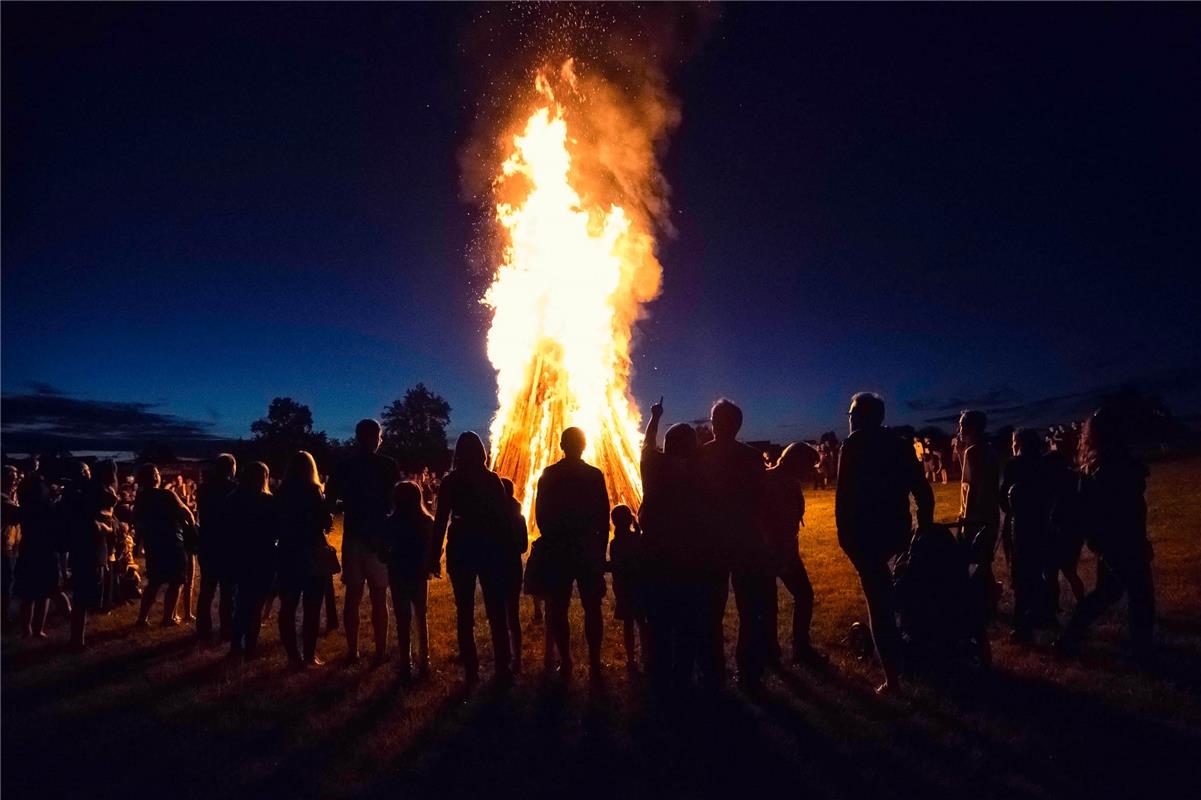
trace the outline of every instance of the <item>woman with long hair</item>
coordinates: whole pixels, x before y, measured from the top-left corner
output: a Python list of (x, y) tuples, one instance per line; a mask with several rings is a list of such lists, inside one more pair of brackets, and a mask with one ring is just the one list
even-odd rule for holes
[[(337, 564), (328, 556), (330, 549), (325, 536), (332, 525), (332, 517), (327, 509), (322, 485), (313, 456), (303, 449), (292, 456), (277, 494), (280, 518), (278, 551), (279, 559), (279, 587), (281, 598), (279, 625), (280, 637), (292, 667), (320, 666), (324, 663), (316, 654), (321, 609), (327, 583)], [(303, 654), (297, 644), (296, 611), (303, 604), (302, 629)]]
[(142, 626), (148, 625), (148, 616), (161, 587), (166, 587), (162, 626), (179, 625), (175, 612), (188, 563), (184, 542), (183, 527), (196, 524), (192, 513), (172, 491), (161, 487), (161, 476), (157, 467), (150, 462), (140, 466), (137, 472), (137, 493), (134, 505), (134, 526), (146, 551), (148, 581), (135, 625)]
[(461, 434), (456, 443), (452, 468), (441, 484), (437, 501), (431, 563), (436, 575), (444, 540), (446, 544), (446, 561), (455, 599), (458, 647), (468, 683), (478, 680), (479, 664), (474, 635), (474, 617), (476, 581), (481, 585), (493, 644), (496, 679), (502, 683), (512, 677), (506, 610), (505, 552), (509, 531), (504, 492), (499, 476), (489, 469), (486, 450), (478, 434), (470, 431)]
[(1153, 577), (1151, 568), (1152, 550), (1147, 536), (1145, 490), (1148, 467), (1130, 453), (1124, 440), (1120, 419), (1105, 409), (1100, 409), (1086, 421), (1080, 441), (1078, 511), (1089, 547), (1098, 555), (1096, 587), (1079, 602), (1065, 631), (1056, 643), (1056, 649), (1069, 653), (1075, 651), (1089, 626), (1126, 593), (1128, 599), (1132, 645), (1136, 657), (1145, 658), (1151, 652), (1155, 614)]
[[(420, 485), (410, 481), (401, 481), (394, 489), (394, 509), (388, 520), (389, 559), (388, 563), (389, 579), (402, 663), (400, 671), (403, 683), (411, 680), (413, 667), (416, 666), (418, 677), (423, 680), (429, 676), (429, 651), (427, 618), (428, 582), (431, 572), (431, 546), (433, 518), (425, 506)], [(411, 648), (414, 628), (416, 633), (416, 648)]]

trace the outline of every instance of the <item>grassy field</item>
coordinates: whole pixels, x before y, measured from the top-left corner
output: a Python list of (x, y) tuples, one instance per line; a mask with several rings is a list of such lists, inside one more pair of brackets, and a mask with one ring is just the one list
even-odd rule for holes
[[(541, 677), (542, 629), (527, 626), (526, 671), (509, 692), (464, 689), (453, 656), (453, 606), (446, 580), (432, 584), (431, 618), (434, 681), (410, 690), (401, 687), (395, 667), (338, 666), (346, 644), (340, 633), (323, 638), (318, 649), (331, 665), (299, 674), (287, 671), (272, 622), (264, 629), (266, 658), (246, 664), (228, 661), (223, 650), (197, 646), (188, 628), (133, 630), (134, 607), (125, 607), (95, 622), (92, 649), (80, 656), (65, 652), (66, 628), (59, 623), (46, 643), (3, 642), (1, 789), (5, 797), (165, 797), (560, 796), (684, 797), (793, 792), (809, 797), (1123, 797), (1195, 790), (1201, 780), (1201, 459), (1155, 465), (1149, 491), (1162, 651), (1156, 666), (1135, 673), (1123, 655), (1125, 608), (1105, 619), (1078, 660), (1058, 661), (1041, 645), (1020, 650), (1005, 643), (1008, 593), (994, 634), (996, 670), (916, 684), (902, 698), (881, 700), (871, 693), (876, 667), (854, 661), (842, 640), (850, 623), (866, 615), (854, 574), (835, 544), (832, 492), (811, 493), (802, 549), (817, 592), (814, 642), (833, 656), (830, 672), (789, 671), (769, 678), (767, 695), (751, 699), (734, 690), (667, 708), (656, 704), (622, 668), (619, 627), (607, 628), (606, 657), (611, 666), (604, 690), (590, 691), (582, 678), (566, 689)], [(957, 486), (936, 488), (940, 519), (955, 516)], [(491, 660), (481, 609), (477, 627), (486, 673)], [(731, 662), (735, 621), (731, 601), (726, 630)], [(1083, 575), (1092, 584), (1093, 562), (1086, 554)], [(791, 610), (783, 597), (781, 619)]]

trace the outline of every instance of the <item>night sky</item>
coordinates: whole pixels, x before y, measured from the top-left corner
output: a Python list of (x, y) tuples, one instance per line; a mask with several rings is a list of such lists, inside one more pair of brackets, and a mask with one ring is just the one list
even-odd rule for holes
[[(723, 394), (744, 406), (747, 437), (784, 441), (844, 427), (847, 397), (861, 388), (883, 393), (893, 422), (924, 423), (972, 404), (998, 410), (998, 419), (1039, 422), (1077, 413), (1105, 388), (1131, 380), (1166, 394), (1178, 412), (1197, 411), (1201, 336), (1201, 11), (1197, 6), (727, 6), (670, 81), (684, 116), (664, 155), (675, 235), (660, 241), (665, 284), (635, 342), (635, 397), (644, 410), (663, 393), (670, 420), (699, 418)], [(461, 197), (459, 161), (480, 109), (478, 65), (464, 42), (483, 11), (472, 6), (169, 5), (64, 6), (3, 4), (3, 219), (2, 374), (6, 430), (40, 398), (85, 426), (92, 408), (220, 436), (243, 436), (277, 394), (311, 405), (317, 427), (340, 437), (420, 380), (451, 401), (453, 430), (486, 428), (495, 404), (493, 374), (485, 356), (481, 276), (467, 265), (481, 213)]]

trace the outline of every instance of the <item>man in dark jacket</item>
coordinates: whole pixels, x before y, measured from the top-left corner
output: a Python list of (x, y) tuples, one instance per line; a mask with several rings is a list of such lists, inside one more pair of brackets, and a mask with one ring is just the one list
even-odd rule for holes
[(575, 427), (564, 430), (560, 441), (565, 457), (544, 470), (538, 482), (535, 509), (536, 522), (548, 549), (548, 621), (565, 676), (570, 675), (570, 631), (568, 613), (573, 583), (577, 585), (583, 607), (592, 679), (601, 679), (601, 649), (603, 634), (601, 603), (605, 594), (604, 561), (609, 531), (609, 503), (603, 472), (581, 460), (586, 443), (584, 432)]
[(876, 689), (881, 694), (898, 690), (901, 653), (893, 599), (891, 560), (906, 549), (913, 525), (909, 507), (910, 495), (916, 504), (918, 527), (932, 524), (934, 497), (910, 443), (883, 426), (885, 409), (883, 400), (873, 393), (859, 393), (853, 396), (848, 416), (850, 433), (840, 452), (835, 508), (839, 542), (859, 574), (868, 608), (873, 639), (885, 673), (885, 682)]
[(200, 531), (199, 543), (200, 589), (197, 617), (197, 633), (200, 638), (209, 638), (212, 630), (211, 606), (216, 594), (220, 590), (218, 613), (220, 640), (227, 641), (231, 638), (234, 604), (233, 597), (234, 585), (231, 573), (231, 560), (237, 556), (231, 552), (234, 544), (229, 534), (225, 510), (229, 497), (237, 487), (235, 480), (237, 460), (229, 453), (222, 453), (216, 458), (209, 474), (197, 491), (197, 508)]

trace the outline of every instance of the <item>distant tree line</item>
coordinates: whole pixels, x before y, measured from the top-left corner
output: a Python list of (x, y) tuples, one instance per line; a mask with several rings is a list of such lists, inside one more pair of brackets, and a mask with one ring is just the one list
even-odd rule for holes
[[(450, 420), (451, 406), (444, 398), (429, 389), (421, 382), (382, 409), (379, 418), (384, 431), (381, 452), (395, 459), (402, 471), (417, 472), (424, 468), (440, 472), (448, 469), (450, 458), (446, 431)], [(273, 475), (281, 475), (290, 457), (298, 450), (306, 450), (313, 454), (321, 471), (328, 474), (334, 464), (350, 452), (354, 444), (353, 439), (339, 440), (313, 428), (313, 415), (309, 407), (289, 397), (276, 397), (270, 402), (266, 416), (251, 423), (251, 439), (239, 441), (233, 449), (239, 460), (262, 461), (268, 465)]]

